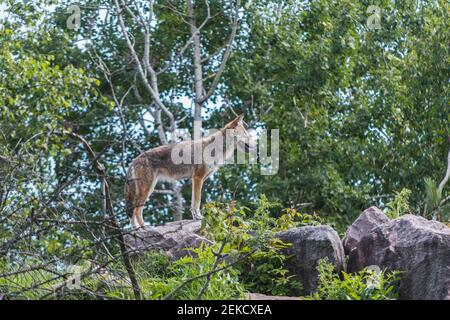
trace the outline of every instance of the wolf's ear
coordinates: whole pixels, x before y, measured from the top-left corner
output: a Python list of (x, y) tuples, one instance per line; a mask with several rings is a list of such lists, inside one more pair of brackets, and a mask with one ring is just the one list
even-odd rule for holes
[(242, 114), (240, 115), (226, 125), (225, 128), (229, 129), (233, 129), (237, 127), (239, 125), (243, 123), (243, 120), (244, 114)]

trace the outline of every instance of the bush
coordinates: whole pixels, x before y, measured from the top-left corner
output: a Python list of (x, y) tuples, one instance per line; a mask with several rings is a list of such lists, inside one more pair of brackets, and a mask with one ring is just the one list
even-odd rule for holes
[(288, 270), (284, 266), (287, 258), (281, 251), (289, 245), (275, 237), (276, 232), (303, 225), (315, 225), (321, 223), (317, 216), (303, 214), (294, 209), (285, 209), (280, 217), (276, 218), (271, 216), (270, 211), (280, 205), (269, 202), (265, 196), (261, 196), (256, 202), (253, 210), (245, 207), (238, 209), (233, 205), (229, 206), (217, 203), (211, 203), (205, 206), (205, 214), (203, 231), (205, 236), (217, 242), (226, 241), (229, 245), (229, 255), (235, 259), (243, 255), (250, 253), (247, 258), (239, 262), (235, 267), (239, 272), (239, 278), (245, 289), (249, 291), (273, 295), (289, 295), (302, 284), (295, 277), (288, 274)]
[[(155, 260), (155, 253), (150, 255), (152, 260), (158, 262), (149, 264), (145, 263), (139, 263), (137, 269), (140, 279), (141, 287), (145, 298), (152, 299), (183, 299), (192, 300), (196, 299), (207, 281), (207, 277), (202, 275), (212, 270), (216, 260), (214, 252), (215, 247), (203, 246), (192, 250), (196, 257), (187, 256), (175, 261), (171, 261), (160, 254), (159, 258)], [(212, 274), (207, 288), (201, 298), (204, 299), (237, 299), (242, 297), (244, 293), (244, 288), (240, 283), (238, 278), (237, 271), (231, 267), (224, 270), (219, 271)], [(217, 269), (224, 267), (227, 263), (222, 261), (217, 265)]]
[[(274, 295), (290, 295), (302, 285), (295, 277), (288, 274), (288, 270), (284, 267), (287, 257), (281, 251), (289, 245), (284, 243), (275, 236), (277, 232), (298, 226), (320, 224), (320, 219), (316, 216), (301, 213), (294, 209), (283, 209), (278, 219), (271, 216), (279, 205), (268, 201), (263, 195), (252, 209), (246, 207), (236, 208), (234, 204), (210, 203), (204, 206), (204, 218), (201, 233), (215, 242), (212, 246), (203, 245), (196, 249), (190, 249), (195, 257), (188, 256), (174, 261), (162, 252), (152, 251), (133, 258), (133, 264), (144, 299), (197, 299), (201, 293), (201, 299), (240, 299), (248, 291)], [(52, 293), (50, 288), (65, 279), (52, 280), (53, 274), (46, 272), (30, 272), (9, 277), (0, 280), (0, 292), (14, 292), (14, 282), (20, 282), (19, 288), (32, 287), (36, 281), (48, 283), (43, 292), (32, 289), (14, 297), (35, 299), (44, 296), (48, 298), (60, 297), (66, 299), (135, 299), (125, 268), (119, 260), (105, 261), (105, 266), (92, 274), (86, 275), (81, 280), (81, 286)], [(15, 270), (5, 270), (0, 263), (0, 269), (5, 273)], [(212, 273), (208, 278), (208, 274), (213, 269), (220, 270)]]
[[(147, 300), (170, 299), (179, 299), (192, 300), (197, 299), (208, 277), (202, 276), (212, 269), (216, 259), (213, 247), (203, 246), (192, 250), (196, 257), (187, 256), (175, 261), (163, 253), (156, 251), (150, 251), (134, 260), (134, 267), (142, 293), (142, 298)], [(216, 299), (225, 300), (242, 298), (244, 294), (244, 288), (239, 282), (236, 270), (231, 267), (212, 274), (209, 284), (201, 299)], [(109, 276), (109, 284), (105, 284), (104, 279), (97, 277), (92, 277), (83, 281), (84, 285), (96, 292), (103, 291), (103, 296), (109, 299), (135, 299), (129, 283), (126, 279), (126, 273), (121, 264), (110, 266), (114, 273)], [(226, 262), (222, 262), (216, 267), (220, 268), (225, 266)]]
[(386, 214), (389, 218), (394, 219), (395, 219), (411, 211), (409, 203), (409, 198), (411, 194), (411, 190), (407, 189), (408, 188), (404, 188), (399, 192), (395, 192), (395, 197), (392, 201), (387, 204), (387, 208)]
[(334, 271), (334, 265), (329, 263), (327, 259), (323, 259), (319, 261), (317, 269), (319, 273), (318, 282), (318, 292), (308, 298), (318, 300), (392, 300), (398, 298), (397, 286), (399, 279), (399, 272), (388, 273), (384, 271), (380, 272), (373, 271), (366, 268), (354, 274), (349, 274), (342, 271), (342, 280)]

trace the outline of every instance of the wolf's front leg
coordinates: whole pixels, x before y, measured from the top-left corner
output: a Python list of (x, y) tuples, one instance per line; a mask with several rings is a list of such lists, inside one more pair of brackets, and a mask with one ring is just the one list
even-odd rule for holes
[(204, 179), (200, 178), (194, 177), (192, 183), (192, 195), (191, 208), (192, 216), (194, 220), (200, 220), (203, 218), (201, 214), (200, 208), (201, 202), (201, 196), (203, 180)]
[(203, 217), (201, 213), (200, 209), (191, 208), (191, 212), (192, 214), (193, 220), (202, 220)]

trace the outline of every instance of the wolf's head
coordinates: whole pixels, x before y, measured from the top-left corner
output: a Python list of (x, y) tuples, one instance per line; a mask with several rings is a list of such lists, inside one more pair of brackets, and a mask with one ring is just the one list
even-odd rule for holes
[(242, 151), (248, 153), (252, 151), (256, 146), (256, 144), (246, 129), (244, 125), (243, 119), (244, 115), (241, 114), (232, 121), (227, 124), (223, 129), (229, 134), (233, 137), (237, 147)]

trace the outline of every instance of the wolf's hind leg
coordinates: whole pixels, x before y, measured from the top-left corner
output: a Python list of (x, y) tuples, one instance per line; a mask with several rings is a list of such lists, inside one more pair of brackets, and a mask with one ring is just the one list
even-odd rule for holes
[(153, 191), (157, 181), (157, 177), (153, 172), (149, 172), (147, 168), (137, 166), (130, 169), (129, 179), (127, 182), (128, 184), (125, 190), (126, 202), (129, 207), (130, 220), (133, 227), (136, 228), (146, 226), (142, 215), (144, 206), (148, 198)]
[(157, 180), (157, 178), (153, 175), (147, 177), (143, 183), (141, 183), (139, 189), (138, 187), (137, 202), (136, 201), (137, 205), (135, 212), (135, 218), (137, 222), (140, 227), (144, 227), (145, 226), (145, 222), (143, 216), (143, 212), (144, 206), (147, 200), (154, 190)]

